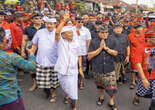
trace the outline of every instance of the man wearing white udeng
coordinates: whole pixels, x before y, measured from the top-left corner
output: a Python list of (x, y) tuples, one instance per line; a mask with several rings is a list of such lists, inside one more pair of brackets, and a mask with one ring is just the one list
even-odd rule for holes
[[(55, 40), (55, 36), (56, 28), (55, 30), (56, 23), (56, 19), (52, 18), (48, 17), (50, 18), (46, 18), (45, 23), (46, 28), (42, 29), (38, 31), (37, 32), (32, 40), (34, 45), (33, 46), (34, 50), (37, 50), (37, 54), (36, 59), (37, 62), (36, 75), (37, 84), (38, 88), (43, 88), (45, 93), (46, 93), (48, 99), (51, 94), (51, 96), (50, 102), (55, 102), (56, 100), (56, 89), (59, 85), (58, 80), (57, 73), (58, 72), (54, 71), (54, 67), (56, 63), (57, 59), (57, 44)], [(51, 91), (52, 88), (52, 93)]]
[[(75, 36), (76, 37), (73, 31), (73, 27), (71, 26), (69, 26), (63, 27), (67, 18), (67, 14), (64, 18), (63, 22), (58, 26), (56, 33), (56, 40), (58, 43), (58, 58), (57, 62), (55, 66), (55, 71), (58, 71), (58, 76), (59, 82), (62, 88), (66, 95), (68, 95), (71, 100), (71, 110), (76, 110), (76, 102), (78, 98), (78, 59), (79, 61), (79, 66), (81, 69), (82, 62), (80, 55), (78, 55), (79, 53), (79, 48), (80, 48), (78, 40), (75, 40)], [(80, 70), (80, 74), (83, 74), (82, 70), (81, 72)]]

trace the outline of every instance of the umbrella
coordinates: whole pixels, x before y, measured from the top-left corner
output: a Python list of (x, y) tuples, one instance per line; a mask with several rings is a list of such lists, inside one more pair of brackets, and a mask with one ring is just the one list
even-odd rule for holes
[(20, 1), (18, 0), (5, 0), (5, 3), (3, 4), (8, 4), (13, 5), (18, 3)]

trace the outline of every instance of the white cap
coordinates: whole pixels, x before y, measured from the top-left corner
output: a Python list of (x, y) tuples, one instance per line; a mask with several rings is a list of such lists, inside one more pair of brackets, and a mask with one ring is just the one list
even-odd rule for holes
[(44, 20), (45, 22), (49, 22), (56, 23), (58, 21), (54, 18), (45, 17)]
[(71, 24), (72, 22), (73, 21), (68, 21), (67, 24)]
[(61, 33), (61, 34), (68, 31), (73, 31), (73, 27), (71, 26), (66, 26), (62, 28)]

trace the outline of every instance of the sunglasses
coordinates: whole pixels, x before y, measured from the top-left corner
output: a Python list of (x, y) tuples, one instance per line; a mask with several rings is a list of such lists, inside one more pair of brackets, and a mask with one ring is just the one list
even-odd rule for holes
[(78, 23), (83, 23), (83, 21), (78, 21)]
[(155, 36), (150, 37), (153, 38), (155, 38)]
[(139, 23), (143, 23), (143, 21), (138, 21)]

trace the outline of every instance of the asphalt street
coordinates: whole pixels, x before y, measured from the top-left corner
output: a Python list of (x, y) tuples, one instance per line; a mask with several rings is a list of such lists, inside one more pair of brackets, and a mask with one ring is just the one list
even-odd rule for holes
[[(63, 92), (60, 87), (57, 90), (57, 102), (55, 103), (50, 103), (45, 97), (45, 95), (42, 89), (38, 89), (33, 92), (29, 92), (28, 90), (30, 86), (31, 88), (32, 82), (31, 78), (29, 74), (25, 74), (24, 76), (19, 76), (19, 84), (23, 92), (23, 97), (24, 103), (26, 110), (69, 110), (69, 105), (67, 105), (63, 104), (64, 93)], [(108, 95), (105, 92), (105, 101), (103, 105), (102, 106), (98, 106), (96, 105), (96, 101), (98, 96), (97, 94), (97, 90), (95, 86), (94, 81), (91, 79), (87, 79), (89, 80), (85, 80), (85, 90), (79, 90), (79, 98), (77, 106), (78, 110), (111, 110), (108, 106), (107, 104), (109, 99)], [(115, 101), (119, 109), (120, 110), (148, 110), (150, 100), (148, 99), (141, 98), (140, 103), (138, 106), (134, 106), (132, 103), (133, 98), (135, 94), (135, 90), (130, 90), (129, 87), (130, 81), (128, 81), (129, 82), (121, 86), (118, 86), (118, 93), (116, 94)], [(131, 78), (127, 79), (129, 80)]]

